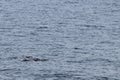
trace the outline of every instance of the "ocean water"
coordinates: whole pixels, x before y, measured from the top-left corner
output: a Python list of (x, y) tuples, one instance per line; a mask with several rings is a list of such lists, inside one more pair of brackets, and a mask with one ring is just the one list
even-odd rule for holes
[(120, 80), (120, 0), (0, 0), (0, 80)]

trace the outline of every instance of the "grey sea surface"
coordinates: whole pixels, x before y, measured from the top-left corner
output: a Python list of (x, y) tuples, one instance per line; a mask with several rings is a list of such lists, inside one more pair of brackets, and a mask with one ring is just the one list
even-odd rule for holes
[(0, 80), (120, 80), (120, 0), (0, 0)]

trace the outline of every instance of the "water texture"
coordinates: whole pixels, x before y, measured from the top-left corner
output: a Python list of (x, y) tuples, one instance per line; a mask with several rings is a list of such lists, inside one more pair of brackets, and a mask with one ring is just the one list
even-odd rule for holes
[(0, 80), (120, 80), (120, 0), (0, 0)]

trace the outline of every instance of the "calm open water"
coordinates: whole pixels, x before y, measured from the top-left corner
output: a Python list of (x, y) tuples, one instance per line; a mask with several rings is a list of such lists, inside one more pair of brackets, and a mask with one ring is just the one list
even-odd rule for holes
[[(0, 80), (120, 80), (120, 0), (0, 0)], [(46, 59), (45, 61), (43, 60), (34, 61), (32, 59), (27, 61), (26, 56), (28, 59), (31, 55), (33, 58), (42, 59)]]

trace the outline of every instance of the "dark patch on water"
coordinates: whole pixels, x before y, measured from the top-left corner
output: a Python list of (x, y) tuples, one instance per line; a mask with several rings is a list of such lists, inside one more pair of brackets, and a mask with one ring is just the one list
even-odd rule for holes
[(22, 60), (23, 62), (30, 61), (35, 61), (35, 62), (39, 61), (44, 62), (44, 61), (48, 61), (48, 59), (41, 59), (36, 57), (30, 56), (24, 56)]
[(73, 49), (78, 50), (83, 50), (83, 48), (76, 47)]
[(47, 29), (49, 27), (45, 26), (41, 26), (41, 27), (36, 28), (38, 29)]
[(9, 71), (14, 71), (16, 69), (12, 69), (6, 68), (4, 69), (0, 69), (0, 72)]
[(83, 24), (85, 25), (81, 25), (79, 26), (86, 27), (88, 29), (105, 29), (107, 27), (100, 25), (93, 25)]
[(73, 49), (77, 50), (80, 49), (76, 47)]

